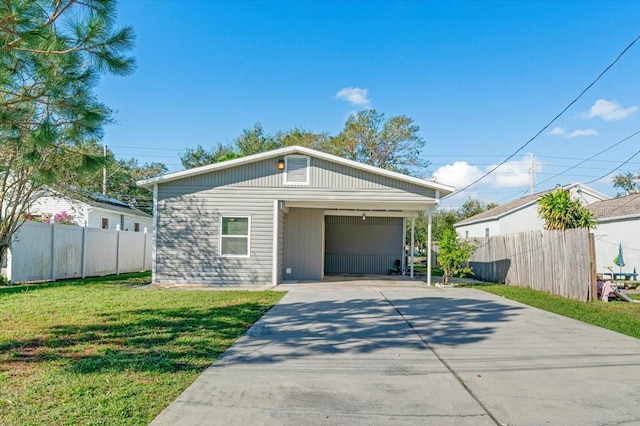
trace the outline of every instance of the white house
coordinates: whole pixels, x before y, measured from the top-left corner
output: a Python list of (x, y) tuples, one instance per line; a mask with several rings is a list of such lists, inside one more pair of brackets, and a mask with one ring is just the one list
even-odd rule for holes
[[(466, 238), (475, 238), (509, 234), (544, 229), (544, 221), (539, 217), (536, 203), (539, 198), (555, 189), (519, 198), (456, 223), (454, 227), (459, 235)], [(599, 201), (608, 200), (610, 197), (580, 183), (574, 183), (561, 187), (565, 190), (570, 192), (572, 198), (580, 200), (586, 206)]]
[(138, 232), (143, 232), (146, 228), (150, 233), (153, 221), (152, 216), (118, 200), (102, 195), (96, 195), (94, 199), (72, 199), (68, 197), (51, 194), (39, 198), (32, 206), (28, 213), (35, 216), (41, 216), (45, 214), (55, 215), (64, 212), (72, 215), (75, 223), (83, 227), (109, 229), (118, 229)]
[[(611, 272), (631, 274), (635, 271), (640, 273), (640, 193), (597, 202), (586, 207), (593, 213), (598, 225), (593, 232), (595, 237), (597, 273)], [(623, 252), (624, 266), (620, 267), (613, 263), (618, 254), (620, 245)]]

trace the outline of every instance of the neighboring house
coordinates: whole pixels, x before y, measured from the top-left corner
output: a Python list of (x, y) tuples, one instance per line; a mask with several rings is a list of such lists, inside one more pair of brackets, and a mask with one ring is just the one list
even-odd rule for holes
[(404, 260), (405, 224), (420, 211), (431, 211), (440, 198), (454, 192), (452, 187), (374, 167), (302, 147), (293, 146), (170, 174), (138, 182), (140, 186), (154, 190), (154, 243), (152, 269), (154, 282), (224, 285), (259, 286), (297, 280), (322, 280), (325, 274), (387, 274), (397, 260)]
[[(554, 189), (526, 196), (501, 205), (456, 223), (454, 227), (460, 237), (471, 238), (484, 237), (509, 234), (544, 229), (544, 221), (539, 217), (537, 207), (537, 200)], [(561, 187), (571, 193), (572, 198), (580, 200), (586, 206), (598, 201), (609, 200), (608, 196), (580, 183), (574, 183)]]
[(82, 200), (51, 194), (41, 197), (33, 204), (28, 213), (33, 216), (40, 216), (46, 214), (54, 215), (64, 212), (72, 215), (76, 224), (84, 227), (108, 229), (118, 229), (137, 232), (144, 232), (145, 228), (151, 233), (152, 222), (152, 216), (118, 200), (100, 194), (95, 196), (93, 200)]
[[(598, 225), (593, 232), (595, 237), (596, 259), (597, 273), (609, 272), (609, 268), (616, 273), (621, 271), (627, 273), (640, 272), (640, 193), (594, 203), (586, 207), (593, 213)], [(625, 266), (621, 268), (613, 263), (617, 256), (621, 244)]]

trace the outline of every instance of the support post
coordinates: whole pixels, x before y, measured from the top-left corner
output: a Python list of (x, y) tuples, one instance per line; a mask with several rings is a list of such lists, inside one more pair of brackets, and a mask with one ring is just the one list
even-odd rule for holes
[(415, 213), (412, 213), (411, 220), (411, 240), (409, 246), (411, 263), (410, 270), (410, 276), (413, 280), (414, 276), (414, 252), (415, 230)]
[(432, 286), (432, 277), (431, 273), (432, 265), (432, 213), (433, 207), (430, 207), (427, 212), (428, 219), (427, 234), (427, 252), (426, 275), (426, 281), (428, 286)]

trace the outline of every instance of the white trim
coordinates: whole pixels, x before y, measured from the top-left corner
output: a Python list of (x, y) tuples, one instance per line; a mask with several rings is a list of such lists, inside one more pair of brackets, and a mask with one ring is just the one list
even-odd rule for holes
[[(250, 254), (251, 228), (251, 214), (220, 213), (219, 216), (218, 244), (218, 251), (219, 257), (226, 258), (249, 258)], [(247, 238), (247, 255), (229, 254), (223, 254), (222, 251), (222, 224), (223, 218), (248, 218), (248, 226), (246, 238)], [(229, 235), (225, 237), (243, 237), (245, 236), (233, 235)]]
[(441, 191), (439, 195), (447, 196), (454, 192), (454, 188), (450, 186), (410, 176), (350, 160), (304, 147), (298, 146), (291, 146), (262, 153), (221, 162), (173, 173), (149, 179), (138, 181), (136, 185), (144, 187), (151, 187), (151, 185), (159, 183), (164, 183), (200, 174), (221, 170), (275, 157), (281, 157), (287, 155), (296, 154), (305, 155), (316, 158), (370, 172), (375, 174), (418, 185), (427, 188)]
[(277, 286), (278, 282), (277, 272), (278, 270), (278, 249), (279, 217), (279, 200), (275, 199), (273, 207), (273, 223), (272, 230), (273, 228), (272, 249), (272, 284)]
[(432, 265), (431, 255), (432, 249), (432, 214), (433, 208), (430, 208), (427, 212), (428, 217), (427, 236), (427, 262), (426, 269), (427, 285), (430, 286), (432, 285), (432, 275), (431, 271)]
[(158, 211), (158, 185), (154, 183), (153, 188), (153, 200), (152, 223), (152, 266), (151, 264), (152, 272), (152, 283), (157, 283), (157, 245)]
[[(285, 167), (283, 175), (284, 185), (291, 186), (309, 186), (310, 182), (310, 157), (305, 155), (288, 155), (284, 157), (285, 163)], [(289, 182), (288, 178), (289, 158), (302, 159), (306, 159), (306, 167), (305, 169), (306, 173), (306, 177), (304, 182)]]
[(411, 263), (410, 270), (410, 278), (414, 279), (414, 252), (415, 230), (415, 214), (412, 214), (411, 219), (411, 240), (409, 246)]
[(414, 211), (382, 211), (368, 210), (324, 210), (324, 216), (354, 216), (352, 217), (361, 216), (365, 212), (367, 217), (401, 217), (406, 218), (411, 217)]

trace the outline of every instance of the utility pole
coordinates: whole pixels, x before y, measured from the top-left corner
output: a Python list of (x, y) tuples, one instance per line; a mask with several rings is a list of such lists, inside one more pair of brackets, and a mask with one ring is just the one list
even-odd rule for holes
[(106, 144), (103, 144), (103, 155), (104, 159), (103, 170), (102, 192), (106, 197), (106, 179), (107, 179), (106, 162), (107, 148)]
[(530, 194), (534, 194), (535, 192), (535, 162), (534, 155), (532, 152), (530, 155), (531, 162), (530, 165)]

